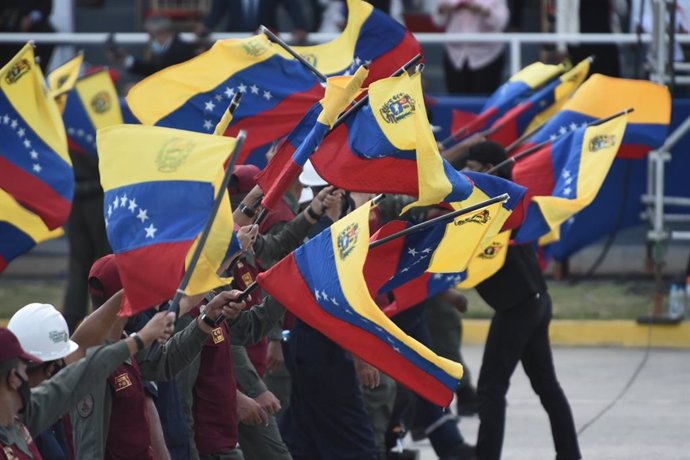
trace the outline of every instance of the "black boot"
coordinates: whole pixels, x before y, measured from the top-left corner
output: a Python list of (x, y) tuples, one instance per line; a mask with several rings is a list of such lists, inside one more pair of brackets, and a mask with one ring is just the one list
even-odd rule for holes
[(479, 400), (475, 388), (470, 385), (464, 385), (456, 390), (457, 399), (456, 404), (457, 414), (460, 416), (472, 416), (478, 414), (479, 404)]

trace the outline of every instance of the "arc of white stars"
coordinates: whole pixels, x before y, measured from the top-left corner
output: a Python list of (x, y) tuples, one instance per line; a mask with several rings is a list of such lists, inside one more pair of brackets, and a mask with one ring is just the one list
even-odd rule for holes
[(139, 208), (139, 211), (136, 217), (136, 218), (140, 220), (142, 224), (147, 220), (149, 219), (147, 212), (147, 210), (142, 208)]

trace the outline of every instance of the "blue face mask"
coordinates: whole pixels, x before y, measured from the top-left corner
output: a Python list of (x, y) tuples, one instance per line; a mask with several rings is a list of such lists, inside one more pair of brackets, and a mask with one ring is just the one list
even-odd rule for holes
[(150, 47), (151, 52), (155, 55), (159, 55), (163, 53), (165, 50), (163, 44), (159, 43), (159, 42), (155, 40), (151, 42)]

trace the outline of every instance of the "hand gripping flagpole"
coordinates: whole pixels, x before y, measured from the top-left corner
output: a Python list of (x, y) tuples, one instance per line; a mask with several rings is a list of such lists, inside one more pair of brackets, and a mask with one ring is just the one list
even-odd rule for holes
[(270, 41), (277, 44), (308, 69), (320, 80), (325, 83), (327, 81), (327, 77), (298, 53), (283, 40), (266, 27), (262, 25), (259, 29)]
[[(220, 186), (216, 194), (210, 215), (196, 246), (188, 267), (171, 303), (169, 311), (174, 312), (177, 318), (179, 312), (179, 304), (191, 279), (191, 277), (198, 262), (211, 230), (213, 223), (221, 205), (229, 205), (223, 199), (227, 189), (240, 151), (246, 138), (246, 131), (240, 131), (236, 139), (235, 145), (231, 153), (229, 163), (226, 169)], [(237, 105), (234, 97), (227, 111), (236, 109)], [(235, 103), (235, 107), (233, 109), (233, 103)]]
[[(516, 163), (517, 161), (538, 151), (550, 143), (567, 135), (568, 132), (558, 136), (554, 139), (549, 139), (531, 147), (503, 161), (486, 171), (487, 174), (494, 174), (501, 168), (507, 165)], [(633, 112), (635, 108), (628, 108), (613, 114), (607, 117), (595, 120), (586, 124), (586, 127), (590, 127), (599, 125), (605, 123), (623, 115)]]
[[(369, 250), (395, 239), (400, 238), (419, 231), (436, 224), (440, 222), (450, 221), (462, 215), (468, 214), (487, 206), (500, 202), (506, 201), (511, 197), (505, 193), (471, 206), (448, 213), (412, 226), (399, 232), (390, 235), (381, 239), (369, 243)], [(259, 285), (254, 281), (242, 291), (238, 297), (232, 302), (243, 302)], [(374, 204), (378, 204), (386, 195), (379, 195), (372, 200)], [(216, 324), (221, 324), (225, 317), (220, 316), (216, 321)]]

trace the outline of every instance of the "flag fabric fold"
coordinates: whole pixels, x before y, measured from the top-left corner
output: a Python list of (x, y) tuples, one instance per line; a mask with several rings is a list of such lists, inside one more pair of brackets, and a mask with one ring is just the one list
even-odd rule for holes
[[(262, 205), (269, 209), (274, 209), (290, 185), (296, 180), (304, 165), (335, 123), (338, 116), (354, 99), (360, 91), (361, 86), (367, 75), (367, 70), (361, 66), (353, 76), (344, 76), (330, 77), (327, 83), (325, 95), (320, 102), (313, 106), (288, 137), (287, 141), (281, 144), (272, 161), (268, 165), (260, 174), (257, 179), (258, 183), (266, 193)], [(298, 144), (292, 144), (299, 139)]]
[(249, 155), (256, 151), (262, 153), (276, 140), (288, 134), (307, 110), (323, 96), (324, 90), (319, 80), (298, 61), (282, 57), (279, 46), (273, 44), (262, 34), (245, 39), (218, 40), (211, 49), (186, 62), (166, 68), (141, 81), (131, 89), (126, 98), (128, 106), (134, 116), (143, 124), (176, 128), (205, 133), (211, 133), (236, 93), (242, 93), (243, 99), (236, 111), (232, 122), (225, 134), (233, 137), (241, 130), (247, 131), (247, 138), (237, 163), (257, 160)]
[(435, 404), (447, 407), (463, 373), (461, 365), (438, 356), (421, 344), (407, 335), (388, 319), (369, 295), (362, 269), (368, 252), (370, 203), (366, 203), (303, 245), (269, 270), (259, 275), (257, 281), (268, 293), (303, 321), (326, 335), (332, 340)]
[(541, 126), (553, 116), (566, 102), (570, 97), (585, 80), (589, 73), (591, 63), (590, 59), (585, 59), (568, 71), (531, 95), (525, 100), (509, 110), (492, 124), (488, 138), (506, 147), (525, 133), (531, 132)]
[[(364, 84), (366, 86), (379, 79), (387, 78), (415, 56), (422, 53), (421, 47), (413, 35), (389, 15), (361, 0), (347, 0), (348, 15), (345, 28), (339, 36), (330, 42), (309, 46), (297, 46), (292, 48), (325, 75), (353, 74), (362, 65), (368, 66), (369, 74)], [(290, 56), (283, 51), (285, 57)]]
[(469, 289), (473, 288), (497, 272), (503, 265), (505, 261), (510, 240), (511, 230), (502, 231), (502, 232), (480, 245), (468, 265), (464, 278), (457, 287), (461, 289)]
[(671, 117), (671, 95), (665, 86), (649, 81), (617, 78), (594, 74), (584, 83), (552, 118), (548, 121), (529, 139), (514, 152), (517, 153), (530, 147), (565, 134), (586, 124), (629, 108), (635, 109), (628, 116), (628, 125), (617, 158), (634, 159), (643, 158), (649, 151), (662, 145), (666, 138)]
[[(223, 177), (223, 165), (236, 144), (233, 138), (195, 133), (172, 129), (134, 125), (120, 125), (101, 129), (98, 133), (99, 165), (104, 192), (104, 214), (108, 238), (115, 254), (125, 293), (125, 301), (121, 314), (130, 316), (173, 297), (189, 264), (200, 235), (208, 221), (216, 195), (219, 191)], [(232, 250), (233, 221), (227, 189), (222, 191), (225, 197), (213, 222), (209, 236), (185, 292), (188, 296), (203, 293), (230, 281), (217, 276), (217, 272)]]
[(97, 155), (96, 142), (96, 130), (109, 126), (124, 123), (117, 92), (109, 72), (105, 70), (101, 70), (78, 80), (71, 91), (67, 95), (66, 105), (63, 114), (63, 118), (68, 138), (69, 147), (73, 151), (84, 154)]
[(64, 126), (56, 103), (47, 93), (40, 67), (34, 63), (33, 48), (27, 43), (15, 57), (0, 70), (0, 135), (3, 141), (0, 151), (0, 187), (24, 207), (39, 216), (49, 229), (56, 229), (66, 222), (69, 216), (74, 189), (74, 177), (68, 152)]
[(328, 135), (310, 158), (319, 175), (329, 183), (345, 190), (372, 193), (398, 193), (417, 197), (414, 206), (433, 204), (445, 201), (459, 201), (471, 194), (472, 184), (441, 157), (427, 118), (419, 73), (412, 76), (405, 74), (399, 77), (393, 77), (377, 81), (369, 86), (369, 100)]
[(606, 177), (625, 135), (628, 115), (625, 114), (603, 123), (587, 127), (581, 127), (554, 141), (553, 144), (518, 161), (513, 170), (513, 178), (516, 182), (528, 187), (528, 193), (531, 198), (524, 221), (514, 238), (519, 243), (539, 240), (541, 245), (559, 239), (559, 226), (593, 201)]
[(62, 236), (64, 232), (60, 228), (53, 230), (49, 230), (40, 218), (24, 208), (6, 192), (0, 189), (0, 274), (11, 261), (32, 249), (36, 245), (44, 241)]
[(50, 96), (55, 99), (60, 111), (64, 110), (66, 99), (66, 93), (73, 88), (79, 76), (83, 59), (83, 53), (79, 52), (78, 54), (48, 74), (47, 79)]

